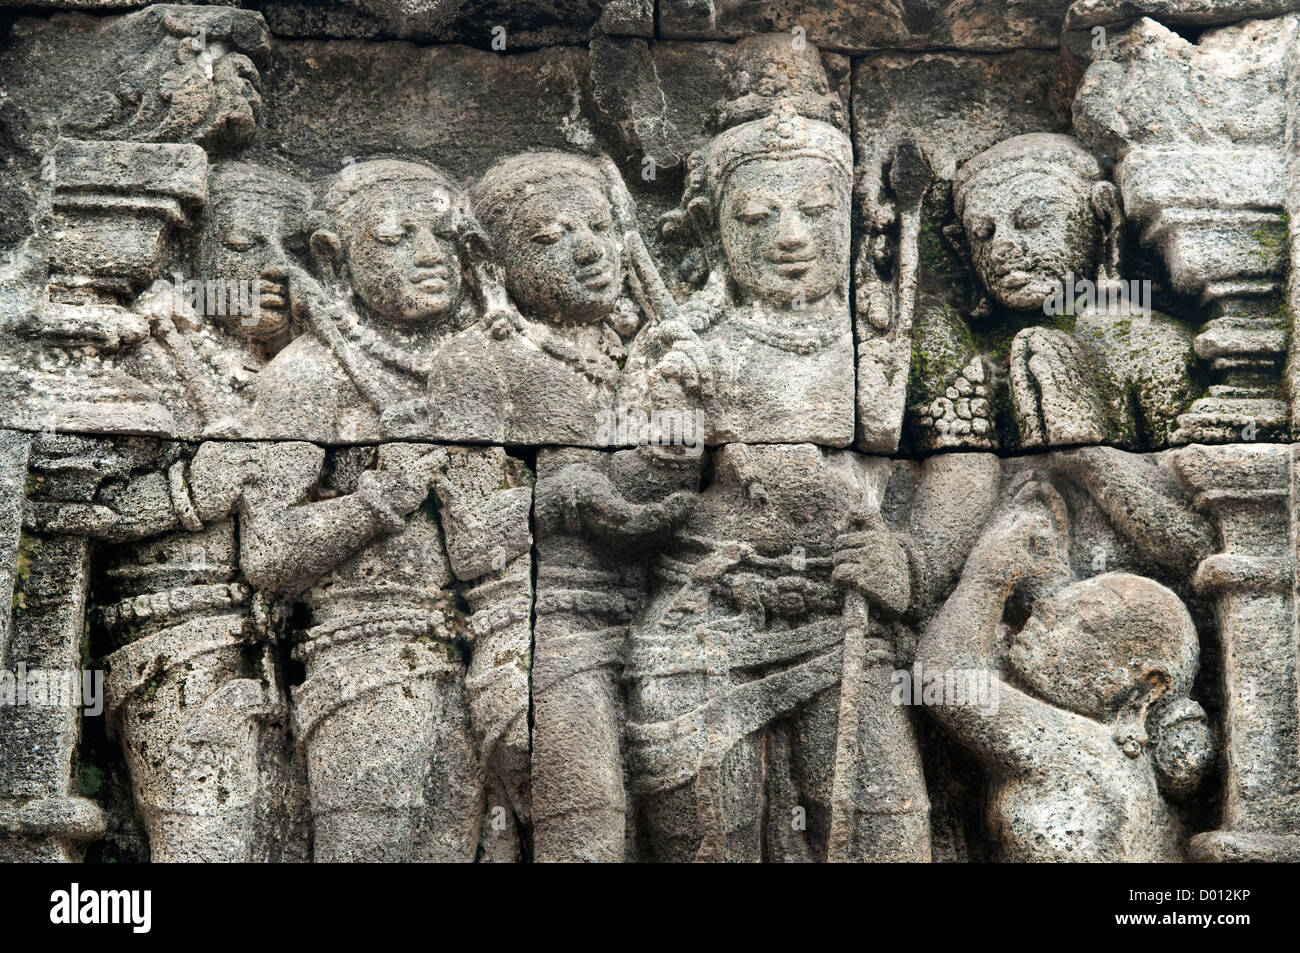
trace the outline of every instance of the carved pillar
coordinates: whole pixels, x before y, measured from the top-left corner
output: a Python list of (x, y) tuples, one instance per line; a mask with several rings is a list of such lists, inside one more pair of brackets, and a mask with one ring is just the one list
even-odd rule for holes
[(34, 424), (48, 430), (166, 435), (175, 432), (172, 417), (147, 387), (113, 367), (113, 356), (140, 343), (151, 333), (147, 319), (129, 309), (130, 298), (163, 273), (176, 229), (187, 225), (190, 213), (206, 200), (207, 156), (200, 146), (61, 139), (55, 152), (53, 193), (50, 201), (48, 283), (37, 314), (26, 331), (37, 339), (35, 365), (25, 373), (31, 394), (27, 407)]
[[(80, 736), (80, 709), (72, 702), (56, 706), (29, 704), (0, 707), (0, 858), (9, 861), (71, 861), (79, 859), (82, 843), (103, 835), (104, 821), (97, 804), (72, 794), (75, 750)], [(27, 461), (23, 438), (5, 439), (0, 457), (5, 476), (0, 478), (0, 522), (4, 523), (0, 552), (7, 567), (11, 548), (17, 570), (13, 583), (12, 620), (2, 665), (11, 672), (23, 664), (28, 672), (80, 673), (89, 572), (89, 542), (81, 537), (23, 535), (14, 546), (14, 513), (27, 476), (17, 466)], [(44, 480), (51, 497), (87, 503), (110, 463), (101, 443), (72, 436), (39, 439), (32, 449), (31, 478)]]
[(1148, 18), (1111, 42), (1089, 69), (1074, 103), (1078, 134), (1096, 151), (1118, 161), (1115, 173), (1127, 216), (1141, 227), (1142, 242), (1160, 249), (1174, 291), (1199, 298), (1205, 320), (1194, 346), (1211, 385), (1179, 418), (1172, 442), (1230, 442), (1245, 439), (1284, 439), (1290, 432), (1291, 406), (1279, 393), (1291, 324), (1283, 291), (1289, 248), (1287, 220), (1288, 192), (1287, 87), (1295, 84), (1292, 52), (1300, 34), (1300, 18), (1294, 16), (1251, 22), (1212, 31), (1193, 44)]
[(1220, 830), (1198, 835), (1191, 843), (1191, 855), (1198, 860), (1300, 861), (1300, 770), (1300, 698), (1297, 693), (1297, 620), (1295, 559), (1297, 552), (1297, 448), (1274, 445), (1220, 447), (1189, 447), (1174, 458), (1181, 477), (1196, 494), (1196, 505), (1217, 517), (1224, 551), (1203, 560), (1193, 577), (1198, 592), (1214, 599), (1222, 648), (1225, 696), (1223, 813)]

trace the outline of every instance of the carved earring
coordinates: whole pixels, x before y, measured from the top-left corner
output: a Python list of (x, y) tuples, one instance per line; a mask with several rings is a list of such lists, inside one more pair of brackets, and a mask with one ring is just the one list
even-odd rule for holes
[(1137, 759), (1149, 740), (1145, 726), (1148, 705), (1144, 702), (1137, 705), (1129, 705), (1122, 709), (1116, 722), (1113, 739), (1129, 759)]
[(1123, 733), (1117, 732), (1114, 739), (1128, 758), (1135, 759), (1141, 754), (1142, 749), (1147, 743), (1148, 739), (1144, 731), (1130, 730)]
[(1150, 710), (1168, 689), (1168, 677), (1162, 670), (1148, 671), (1144, 677), (1144, 687), (1139, 689), (1141, 695), (1127, 703), (1121, 710), (1116, 722), (1113, 738), (1127, 757), (1137, 759), (1150, 740), (1145, 726)]

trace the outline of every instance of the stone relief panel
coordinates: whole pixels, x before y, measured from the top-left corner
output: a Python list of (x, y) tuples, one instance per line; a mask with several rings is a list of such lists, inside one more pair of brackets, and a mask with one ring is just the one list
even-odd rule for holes
[(1276, 0), (770, 5), (687, 0), (528, 3), (150, 4), (25, 4), (0, 35), (0, 246), (0, 600), (0, 859), (207, 861), (1212, 861), (1300, 859), (1296, 374), (1289, 350), (1299, 305), (1300, 13)]
[[(526, 466), (497, 449), (395, 443), (328, 452), (313, 444), (215, 441), (199, 444), (54, 435), (14, 443), (12, 473), (23, 473), (26, 501), (19, 550), (5, 665), (50, 670), (61, 655), (105, 671), (102, 697), (109, 740), (115, 747), (153, 861), (344, 860), (433, 860), (514, 859), (529, 809), (528, 754), (531, 477)], [(3, 724), (4, 804), (22, 817), (39, 797), (82, 826), (60, 827), (55, 816), (31, 855), (52, 855), (93, 831), (98, 809), (72, 792), (77, 709), (11, 708)]]
[[(1295, 857), (1295, 602), (1293, 450), (1285, 446), (1191, 447), (1151, 456), (1095, 447), (1006, 460), (987, 453), (937, 455), (918, 464), (805, 445), (726, 445), (689, 466), (642, 452), (547, 452), (538, 456), (538, 582), (534, 675), (534, 836), (538, 860), (1163, 860)], [(975, 761), (984, 789), (956, 790), (934, 766)], [(1260, 650), (1281, 663), (1260, 681)], [(1217, 776), (1222, 791), (1218, 829), (1211, 809)], [(1242, 492), (1213, 489), (1229, 478)]]
[[(1286, 364), (1292, 305), (1288, 114), (1295, 17), (1208, 29), (1195, 44), (1150, 18), (1113, 28), (1096, 50), (870, 54), (852, 62), (782, 33), (748, 37), (733, 45), (608, 37), (509, 56), (463, 47), (302, 40), (271, 41), (260, 14), (223, 8), (158, 6), (101, 21), (73, 14), (16, 22), (6, 57), (5, 131), (22, 149), (6, 177), (16, 196), (5, 288), (6, 423), (17, 428), (168, 436), (308, 439), (329, 444), (394, 439), (601, 447), (630, 446), (662, 416), (707, 444), (807, 441), (880, 453), (1107, 444), (1137, 449), (1289, 436), (1293, 390)], [(1159, 123), (1135, 126), (1124, 103), (1159, 82)], [(1236, 179), (1215, 207), (1200, 207), (1212, 169)], [(23, 81), (75, 62), (60, 86)]]

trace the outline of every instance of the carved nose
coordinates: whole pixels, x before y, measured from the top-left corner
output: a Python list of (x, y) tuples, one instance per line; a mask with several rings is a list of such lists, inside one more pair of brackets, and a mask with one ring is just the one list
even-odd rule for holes
[(589, 265), (599, 261), (603, 254), (603, 249), (590, 231), (584, 229), (579, 233), (575, 259), (579, 265)]
[(415, 246), (415, 260), (417, 264), (426, 265), (424, 264), (434, 265), (443, 263), (445, 259), (444, 252), (431, 232), (427, 229), (421, 229), (417, 232)]
[(1002, 265), (1007, 263), (1016, 257), (1018, 250), (1015, 244), (1007, 240), (1000, 240), (995, 242), (990, 248), (990, 254), (992, 262), (996, 265)]
[(807, 244), (809, 239), (809, 234), (805, 224), (802, 219), (795, 211), (785, 211), (781, 217), (777, 239), (777, 246), (784, 251), (790, 251), (795, 250)]

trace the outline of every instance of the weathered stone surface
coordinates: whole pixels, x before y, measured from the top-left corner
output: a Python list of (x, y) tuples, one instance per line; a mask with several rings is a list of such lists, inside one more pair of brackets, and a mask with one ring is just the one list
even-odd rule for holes
[(1024, 48), (1056, 46), (1068, 5), (1067, 0), (1034, 0), (1028, 3), (975, 3), (964, 0), (889, 0), (875, 3), (818, 3), (804, 2), (748, 4), (727, 0), (661, 0), (658, 12), (662, 34), (676, 38), (733, 38), (769, 31), (793, 32), (798, 27), (809, 42), (847, 51), (864, 52), (884, 49), (945, 48), (988, 52)]
[[(1001, 461), (990, 455), (936, 456), (919, 465), (803, 446), (728, 446), (709, 453), (710, 484), (696, 496), (684, 491), (706, 466), (639, 452), (550, 454), (538, 459), (539, 590), (534, 696), (534, 824), (540, 859), (924, 859), (937, 836), (942, 853), (1012, 859), (1158, 860), (1186, 858), (1189, 838), (1207, 820), (1194, 805), (1217, 760), (1205, 704), (1223, 721), (1226, 752), (1242, 751), (1242, 764), (1224, 767), (1232, 808), (1221, 831), (1191, 841), (1196, 857), (1235, 852), (1279, 860), (1294, 851), (1294, 645), (1293, 535), (1276, 511), (1293, 507), (1288, 447), (1188, 448), (1151, 457), (1098, 448)], [(910, 704), (924, 708), (985, 766), (996, 823), (974, 844), (947, 841), (942, 819), (964, 808), (928, 797), (917, 758), (948, 758), (941, 738), (918, 745)], [(1221, 670), (1222, 690), (1199, 669), (1203, 644), (1214, 659), (1261, 651), (1280, 660), (1263, 684), (1234, 663)], [(1253, 504), (1212, 502), (1202, 487), (1238, 481)], [(954, 703), (952, 679), (990, 678), (986, 694)], [(576, 754), (578, 732), (599, 741)], [(1078, 795), (1059, 801), (1064, 784)]]
[(1292, 444), (1300, 377), (1290, 351), (1300, 300), (1300, 19), (1276, 0), (1037, 0), (1027, 3), (475, 2), (297, 2), (140, 6), (53, 0), (6, 19), (0, 49), (0, 343), (0, 741), (0, 860), (229, 861), (681, 861), (1292, 860), (1300, 858), (1300, 455)]
[[(891, 453), (908, 444), (924, 450), (960, 446), (999, 447), (997, 421), (989, 409), (997, 398), (994, 380), (984, 370), (978, 333), (990, 322), (958, 315), (980, 309), (973, 278), (952, 234), (951, 185), (959, 165), (1004, 139), (1035, 132), (1061, 132), (1068, 128), (1075, 71), (1052, 53), (1021, 51), (993, 57), (942, 53), (918, 55), (882, 54), (859, 59), (854, 72), (854, 133), (858, 165), (857, 198), (863, 229), (858, 238), (855, 284), (858, 351), (857, 445), (865, 451)], [(985, 401), (966, 417), (957, 416), (952, 403), (963, 398)]]
[[(1294, 211), (1293, 187), (1296, 50), (1300, 40), (1300, 18), (1291, 16), (1269, 21), (1253, 21), (1209, 31), (1194, 45), (1148, 17), (1118, 36), (1113, 34), (1086, 73), (1075, 103), (1076, 127), (1092, 148), (1117, 162), (1115, 176), (1128, 216), (1141, 227), (1142, 240), (1159, 248), (1174, 291), (1199, 297), (1210, 314), (1195, 347), (1215, 385), (1180, 418), (1175, 440), (1225, 440), (1247, 425), (1266, 437), (1288, 434), (1289, 407), (1274, 394), (1285, 352), (1284, 337), (1292, 328), (1285, 312), (1283, 279), (1294, 242), (1289, 220)], [(1136, 110), (1130, 91), (1147, 91)]]
[[(528, 820), (528, 705), (531, 483), (526, 468), (501, 450), (402, 444), (326, 452), (309, 444), (100, 442), (81, 451), (99, 455), (71, 486), (59, 472), (88, 458), (66, 456), (72, 437), (39, 441), (28, 498), (30, 574), (16, 599), (12, 658), (34, 667), (76, 671), (81, 663), (55, 655), (70, 631), (78, 648), (85, 618), (91, 646), (104, 657), (106, 714), (122, 747), (153, 860), (243, 861), (304, 853), (306, 832), (294, 820), (304, 798), (315, 859), (472, 860), (480, 846), (497, 858), (518, 853), (514, 818)], [(11, 796), (56, 796), (75, 738), (51, 745), (31, 721), (42, 708), (8, 708), (6, 752), (24, 744), (43, 757), (6, 760)], [(78, 559), (79, 576), (63, 570), (67, 605), (43, 597), (44, 561)], [(305, 681), (289, 684), (289, 653), (305, 667)], [(53, 451), (60, 471), (40, 469)], [(42, 765), (62, 750), (63, 767)]]

